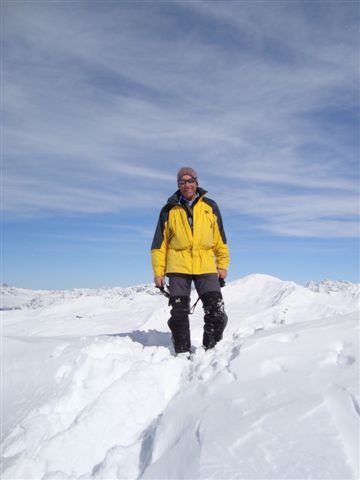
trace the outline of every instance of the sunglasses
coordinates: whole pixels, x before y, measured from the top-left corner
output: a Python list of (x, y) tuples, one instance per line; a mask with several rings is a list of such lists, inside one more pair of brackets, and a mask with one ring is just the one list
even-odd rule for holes
[(191, 179), (181, 180), (179, 180), (178, 183), (179, 186), (183, 186), (187, 183), (192, 184), (196, 182), (197, 181), (193, 178), (189, 178)]

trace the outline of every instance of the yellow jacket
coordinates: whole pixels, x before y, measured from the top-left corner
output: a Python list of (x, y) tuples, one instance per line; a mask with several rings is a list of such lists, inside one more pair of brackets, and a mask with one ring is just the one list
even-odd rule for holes
[(188, 211), (184, 205), (179, 202), (180, 196), (179, 190), (169, 198), (167, 204), (161, 210), (151, 249), (153, 271), (155, 276), (163, 276), (168, 273), (201, 274), (217, 272), (217, 268), (227, 269), (229, 264), (229, 253), (221, 216), (218, 206), (213, 200), (205, 197), (206, 191), (201, 188), (197, 188), (199, 196), (192, 205), (192, 228), (190, 224)]

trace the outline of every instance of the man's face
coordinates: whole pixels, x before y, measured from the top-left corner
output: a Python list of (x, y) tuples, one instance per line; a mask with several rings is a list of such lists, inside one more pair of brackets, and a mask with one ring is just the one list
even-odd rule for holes
[[(197, 186), (197, 182), (189, 175), (184, 175), (179, 181), (179, 187), (181, 195), (187, 200), (191, 200), (196, 196)], [(193, 182), (194, 183), (189, 183), (189, 182)]]

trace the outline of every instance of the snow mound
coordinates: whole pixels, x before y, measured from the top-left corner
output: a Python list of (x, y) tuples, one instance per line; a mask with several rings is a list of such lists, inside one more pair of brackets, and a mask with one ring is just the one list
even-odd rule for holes
[[(13, 430), (4, 443), (4, 459), (16, 458), (16, 460), (6, 471), (7, 478), (40, 478), (47, 472), (47, 478), (60, 471), (77, 478), (85, 474), (94, 474), (94, 479), (106, 475), (110, 464), (114, 469), (114, 459), (121, 457), (120, 466), (116, 467), (117, 478), (135, 478), (138, 472), (137, 464), (133, 459), (139, 457), (145, 432), (152, 422), (165, 408), (170, 399), (178, 390), (184, 362), (172, 360), (168, 349), (157, 347), (143, 348), (141, 344), (133, 342), (130, 338), (104, 337), (80, 349), (78, 356), (73, 362), (62, 364), (55, 374), (58, 392), (56, 397), (31, 411), (25, 419)], [(102, 438), (99, 443), (99, 432)]]

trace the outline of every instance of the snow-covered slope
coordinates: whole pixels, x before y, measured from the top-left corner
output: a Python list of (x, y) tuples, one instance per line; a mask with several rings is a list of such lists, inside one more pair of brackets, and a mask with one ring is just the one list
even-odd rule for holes
[(205, 352), (201, 349), (202, 311), (200, 304), (191, 319), (194, 354), (191, 361), (173, 357), (166, 322), (168, 315), (167, 301), (151, 285), (111, 289), (80, 289), (58, 292), (25, 290), (2, 286), (2, 364), (3, 381), (2, 470), (4, 479), (144, 478), (151, 479), (209, 478), (226, 479), (275, 479), (284, 478), (349, 479), (358, 477), (359, 401), (358, 381), (359, 373), (358, 353), (359, 287), (348, 282), (323, 282), (305, 287), (265, 275), (251, 275), (228, 284), (223, 290), (229, 322), (223, 341), (212, 351)]

